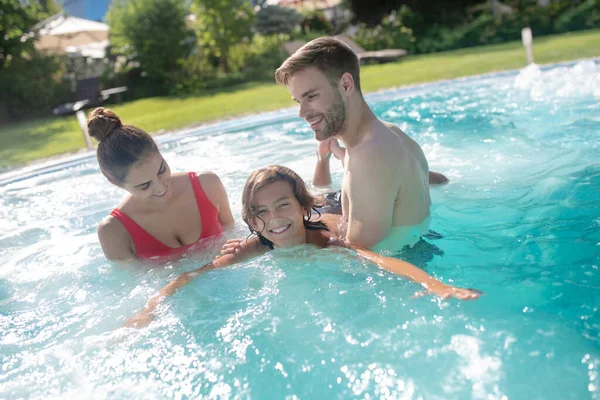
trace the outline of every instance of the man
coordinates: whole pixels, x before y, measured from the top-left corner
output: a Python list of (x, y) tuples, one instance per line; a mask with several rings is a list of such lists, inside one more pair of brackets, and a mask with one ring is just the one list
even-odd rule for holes
[[(419, 145), (396, 126), (379, 120), (366, 103), (361, 92), (358, 59), (351, 49), (340, 41), (332, 38), (320, 38), (307, 43), (278, 68), (275, 75), (278, 83), (286, 86), (299, 106), (299, 116), (308, 122), (320, 143), (317, 152), (318, 158), (313, 184), (317, 186), (330, 184), (329, 160), (332, 151), (343, 160), (344, 170), (341, 200), (346, 240), (356, 245), (370, 247), (382, 241), (391, 233), (394, 226), (405, 229), (423, 224), (428, 219), (430, 212), (429, 182), (442, 183), (448, 181), (443, 175), (429, 172), (428, 163)], [(338, 145), (337, 139), (342, 140), (345, 150)]]

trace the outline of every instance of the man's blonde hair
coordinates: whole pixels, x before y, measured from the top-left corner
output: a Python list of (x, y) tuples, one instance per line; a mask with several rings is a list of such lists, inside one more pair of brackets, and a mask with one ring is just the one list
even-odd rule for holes
[(360, 72), (358, 56), (345, 44), (339, 40), (329, 37), (323, 37), (311, 41), (299, 49), (282, 64), (275, 72), (275, 78), (278, 84), (287, 86), (291, 78), (297, 73), (309, 67), (315, 67), (326, 75), (331, 85), (335, 87), (338, 81), (345, 72), (350, 73), (354, 81), (355, 88), (360, 94)]

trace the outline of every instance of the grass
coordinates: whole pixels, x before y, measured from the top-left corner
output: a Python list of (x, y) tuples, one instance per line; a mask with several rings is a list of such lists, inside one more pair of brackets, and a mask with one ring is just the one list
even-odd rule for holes
[[(222, 90), (216, 93), (185, 97), (158, 97), (139, 100), (111, 107), (123, 120), (153, 133), (158, 133), (218, 119), (251, 113), (272, 110), (293, 105), (287, 91), (273, 83), (248, 83)], [(362, 88), (366, 92), (406, 85), (524, 67), (525, 63), (524, 51), (520, 42), (506, 43), (424, 55), (410, 56), (396, 63), (364, 66), (361, 71)], [(9, 167), (68, 152), (74, 152), (86, 146), (75, 116), (47, 118), (0, 128), (0, 167)], [(534, 60), (539, 64), (600, 56), (600, 29), (582, 32), (534, 38)]]

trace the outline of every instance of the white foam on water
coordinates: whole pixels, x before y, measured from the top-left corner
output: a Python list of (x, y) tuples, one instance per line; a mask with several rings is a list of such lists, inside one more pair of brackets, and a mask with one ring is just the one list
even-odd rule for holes
[(590, 60), (579, 62), (571, 67), (563, 67), (553, 68), (549, 70), (542, 70), (537, 64), (531, 64), (519, 72), (513, 83), (514, 88), (530, 95), (532, 100), (537, 101), (544, 101), (554, 99), (574, 98), (589, 94), (598, 97), (600, 94), (598, 86), (600, 85), (600, 73), (598, 73), (598, 68), (595, 62)]

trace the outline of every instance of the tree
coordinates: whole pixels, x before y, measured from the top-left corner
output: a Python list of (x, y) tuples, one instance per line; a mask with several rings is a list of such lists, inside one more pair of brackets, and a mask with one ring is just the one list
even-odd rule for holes
[(295, 28), (302, 20), (303, 16), (294, 9), (275, 6), (268, 6), (262, 8), (257, 12), (254, 27), (255, 31), (264, 35), (283, 33), (287, 34), (291, 34)]
[(115, 0), (111, 6), (107, 15), (107, 20), (110, 27), (111, 53), (116, 56), (120, 55), (124, 56), (129, 60), (137, 63), (148, 79), (166, 88), (171, 83), (171, 77), (178, 69), (181, 62), (188, 54), (190, 50), (190, 38), (193, 38), (193, 32), (187, 27), (186, 20), (189, 10), (181, 0)]
[(255, 15), (250, 1), (246, 0), (194, 0), (194, 6), (192, 9), (197, 21), (196, 26), (196, 31), (199, 46), (206, 52), (219, 60), (219, 64), (223, 72), (229, 72), (230, 52), (232, 46), (241, 42), (246, 39), (251, 37), (251, 29)]
[(479, 4), (487, 0), (390, 0), (382, 1), (362, 0), (347, 0), (348, 4), (356, 19), (360, 22), (364, 22), (368, 24), (377, 24), (383, 17), (392, 11), (400, 9), (402, 5), (408, 6), (414, 13), (419, 15), (423, 20), (423, 24), (452, 24), (456, 22), (460, 22), (468, 7)]
[(33, 45), (36, 39), (35, 32), (30, 32), (34, 26), (58, 10), (53, 0), (41, 1), (0, 0), (0, 120), (16, 119), (44, 113), (66, 99), (68, 95), (68, 87), (62, 80), (63, 63), (56, 57), (40, 54)]
[(43, 11), (39, 4), (35, 2), (22, 2), (18, 0), (0, 0), (0, 34), (0, 70), (7, 65), (13, 57), (20, 57), (25, 51), (33, 51), (33, 43), (35, 39), (34, 35), (26, 36), (30, 28), (47, 16)]

